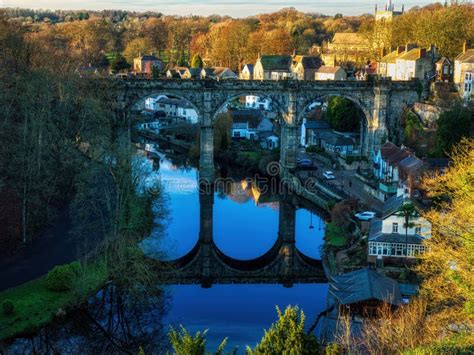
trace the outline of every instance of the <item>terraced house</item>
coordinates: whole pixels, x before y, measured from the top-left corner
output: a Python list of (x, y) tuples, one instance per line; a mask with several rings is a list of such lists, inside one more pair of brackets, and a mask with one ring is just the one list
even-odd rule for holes
[(263, 55), (257, 59), (254, 69), (254, 74), (253, 78), (256, 80), (273, 80), (286, 79), (292, 77), (291, 67), (293, 60), (290, 55)]

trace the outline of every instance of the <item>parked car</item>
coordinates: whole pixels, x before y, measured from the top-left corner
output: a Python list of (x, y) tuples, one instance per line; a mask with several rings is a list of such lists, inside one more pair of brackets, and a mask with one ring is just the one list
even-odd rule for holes
[(335, 179), (334, 173), (331, 171), (326, 171), (323, 173), (323, 177), (327, 180), (330, 180)]
[(303, 168), (312, 168), (313, 166), (313, 162), (309, 159), (298, 159), (297, 164), (298, 167)]
[(363, 211), (365, 212), (360, 212), (356, 214), (355, 213), (355, 217), (362, 221), (368, 221), (374, 218), (376, 213), (371, 211)]

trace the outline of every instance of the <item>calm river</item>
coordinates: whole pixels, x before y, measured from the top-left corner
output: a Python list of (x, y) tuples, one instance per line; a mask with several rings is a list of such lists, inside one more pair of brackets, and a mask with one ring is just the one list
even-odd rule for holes
[[(170, 307), (165, 320), (166, 324), (175, 325), (182, 324), (190, 331), (209, 329), (207, 340), (208, 350), (213, 351), (224, 337), (229, 337), (227, 351), (238, 345), (240, 352), (248, 345), (253, 346), (263, 336), (263, 329), (268, 328), (276, 318), (275, 305), (284, 308), (288, 305), (297, 305), (304, 310), (307, 317), (307, 325), (311, 324), (318, 313), (325, 309), (326, 303), (327, 284), (296, 284), (290, 288), (286, 288), (279, 284), (233, 284), (229, 285), (214, 285), (210, 288), (203, 288), (199, 285), (185, 285), (167, 286), (167, 291), (170, 301)], [(253, 259), (266, 253), (275, 243), (278, 232), (279, 210), (278, 196), (271, 198), (259, 196), (250, 189), (245, 182), (237, 181), (230, 192), (216, 192), (214, 197), (213, 216), (213, 233), (214, 241), (218, 248), (227, 255), (235, 259)], [(159, 165), (142, 155), (137, 155), (148, 182), (160, 180), (164, 188), (170, 215), (170, 219), (166, 227), (165, 237), (151, 236), (140, 244), (146, 253), (164, 252), (168, 259), (175, 259), (186, 255), (198, 242), (200, 225), (200, 207), (198, 185), (198, 173), (196, 169), (173, 163), (161, 153)], [(319, 259), (321, 246), (323, 242), (324, 224), (320, 217), (305, 209), (296, 209), (295, 230), (296, 246), (299, 251), (312, 258)]]

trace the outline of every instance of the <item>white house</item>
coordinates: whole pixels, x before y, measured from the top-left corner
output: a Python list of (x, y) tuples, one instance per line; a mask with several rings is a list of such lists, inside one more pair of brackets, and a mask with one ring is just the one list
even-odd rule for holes
[(243, 68), (239, 76), (241, 80), (253, 80), (254, 74), (254, 65), (252, 64), (246, 64)]
[(346, 80), (347, 76), (346, 72), (342, 67), (338, 66), (322, 66), (316, 71), (315, 76), (315, 80)]
[(249, 95), (248, 94), (245, 98), (245, 107), (247, 108), (263, 110), (267, 111), (270, 110), (270, 100), (263, 98), (259, 96)]
[(454, 64), (454, 82), (457, 87), (461, 97), (465, 103), (466, 103), (472, 100), (474, 96), (474, 49), (469, 49), (467, 43), (464, 44), (463, 52), (456, 57)]
[(198, 113), (194, 108), (188, 101), (180, 99), (169, 98), (165, 97), (160, 97), (162, 98), (157, 99), (153, 106), (155, 111), (160, 111), (164, 112), (167, 117), (172, 117), (176, 118), (183, 119), (190, 123), (197, 123), (198, 119)]
[(288, 77), (291, 73), (292, 57), (288, 55), (263, 55), (257, 59), (254, 69), (254, 74), (253, 78), (256, 80), (272, 80), (274, 77), (276, 80), (284, 78), (283, 77)]
[(414, 214), (409, 220), (408, 227), (405, 223), (405, 218), (400, 209), (411, 201), (407, 200), (404, 195), (396, 195), (388, 199), (384, 204), (382, 218), (378, 219), (373, 219), (371, 222), (368, 239), (368, 261), (374, 263), (378, 261), (391, 262), (395, 262), (401, 258), (415, 258), (421, 253), (425, 252), (426, 248), (423, 244), (423, 240), (431, 236), (431, 224), (415, 209)]
[(232, 117), (233, 121), (231, 135), (232, 138), (238, 138), (255, 139), (259, 138), (259, 134), (263, 135), (267, 135), (271, 133), (273, 129), (273, 124), (268, 118), (262, 117), (261, 112), (257, 110), (248, 109), (244, 110), (235, 111), (231, 112)]

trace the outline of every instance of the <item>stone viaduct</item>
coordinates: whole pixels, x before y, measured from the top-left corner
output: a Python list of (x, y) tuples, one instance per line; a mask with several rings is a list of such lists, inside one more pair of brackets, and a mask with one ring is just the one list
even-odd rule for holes
[(295, 283), (320, 283), (327, 282), (321, 260), (313, 259), (299, 252), (295, 245), (295, 207), (289, 200), (289, 195), (280, 198), (279, 205), (279, 224), (277, 240), (271, 249), (261, 256), (252, 260), (238, 260), (224, 254), (216, 245), (213, 240), (213, 215), (214, 195), (212, 191), (208, 193), (200, 192), (200, 230), (198, 242), (190, 252), (177, 260), (166, 262), (161, 262), (160, 281), (169, 284), (199, 284), (203, 287), (210, 287), (214, 284), (255, 283), (279, 283), (289, 288)]
[(205, 177), (212, 177), (214, 172), (213, 167), (213, 126), (216, 115), (224, 110), (230, 101), (246, 95), (253, 95), (269, 99), (273, 108), (279, 112), (281, 131), (280, 145), (281, 149), (280, 163), (283, 168), (291, 170), (296, 167), (299, 128), (306, 110), (312, 103), (328, 97), (339, 96), (351, 100), (361, 109), (365, 116), (361, 139), (362, 153), (368, 156), (380, 145), (383, 138), (393, 138), (398, 130), (398, 120), (404, 108), (419, 100), (421, 84), (418, 80), (406, 81), (395, 81), (375, 78), (367, 81), (258, 81), (236, 80), (221, 81), (209, 80), (123, 80), (117, 79), (113, 82), (118, 108), (126, 115), (131, 112), (142, 109), (146, 98), (164, 95), (185, 99), (191, 103), (198, 113), (201, 132), (200, 176)]

